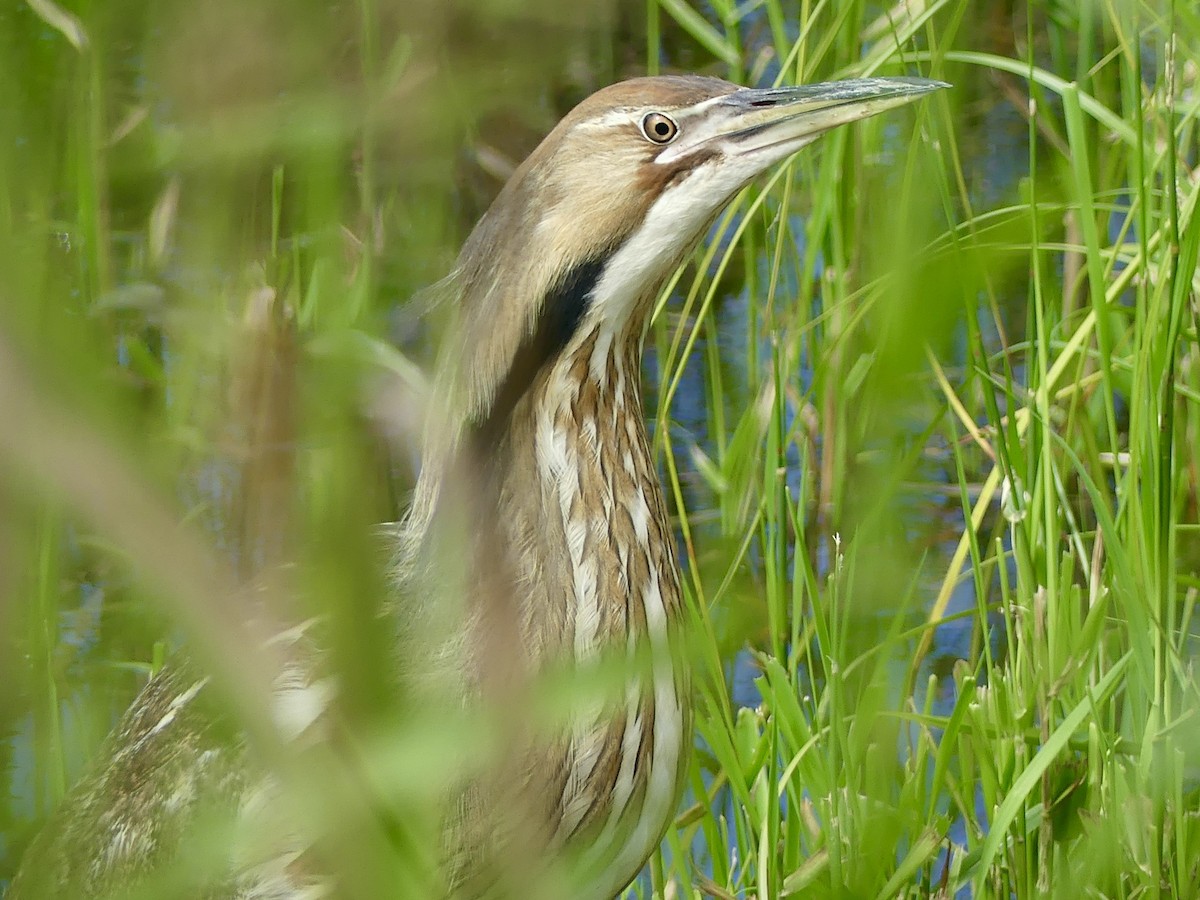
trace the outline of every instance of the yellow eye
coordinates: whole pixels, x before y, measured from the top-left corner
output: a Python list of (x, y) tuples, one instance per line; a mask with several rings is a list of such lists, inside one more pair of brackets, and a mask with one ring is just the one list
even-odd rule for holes
[(654, 112), (646, 115), (643, 119), (641, 124), (643, 133), (647, 139), (659, 144), (665, 144), (673, 140), (678, 132), (678, 126), (671, 118), (661, 113)]

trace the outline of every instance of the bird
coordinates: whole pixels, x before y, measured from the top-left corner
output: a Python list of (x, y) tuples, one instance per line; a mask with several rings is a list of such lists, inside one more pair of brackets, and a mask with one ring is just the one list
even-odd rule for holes
[[(454, 323), (436, 364), (418, 479), (409, 511), (393, 541), (397, 633), (438, 634), (433, 649), (403, 666), (448, 674), (453, 697), (498, 703), (540, 672), (614, 657), (624, 665), (621, 689), (603, 702), (583, 702), (551, 735), (518, 730), (511, 752), (492, 775), (466, 780), (446, 802), (442, 846), (445, 894), (456, 897), (518, 896), (530, 862), (568, 860), (569, 896), (589, 900), (614, 899), (636, 878), (672, 822), (686, 775), (692, 741), (689, 669), (683, 644), (684, 600), (671, 523), (642, 413), (642, 351), (656, 297), (739, 190), (831, 129), (914, 101), (948, 85), (915, 77), (871, 77), (787, 87), (748, 88), (705, 75), (662, 75), (629, 79), (599, 90), (569, 112), (512, 175), (470, 234), (438, 294), (449, 298)], [(169, 666), (144, 689), (116, 729), (96, 767), (67, 798), (28, 854), (8, 896), (101, 896), (182, 853), (182, 834), (207, 793), (245, 810), (262, 781), (242, 749), (219, 743), (198, 700), (207, 682), (187, 666)], [(286, 845), (280, 864), (235, 868), (201, 892), (202, 897), (314, 897), (336, 893), (335, 880), (294, 865), (304, 848)], [(305, 662), (287, 670), (290, 686), (318, 683)]]

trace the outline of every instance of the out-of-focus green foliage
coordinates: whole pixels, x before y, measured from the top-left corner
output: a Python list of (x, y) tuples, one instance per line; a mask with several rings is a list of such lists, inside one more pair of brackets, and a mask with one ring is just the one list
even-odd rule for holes
[(432, 360), (441, 310), (419, 317), (407, 298), (448, 272), (459, 244), (517, 162), (578, 98), (627, 74), (685, 68), (748, 83), (809, 81), (863, 74), (922, 74), (955, 84), (922, 104), (831, 135), (738, 202), (665, 297), (650, 338), (648, 405), (677, 522), (691, 603), (699, 734), (688, 797), (638, 896), (954, 896), (1195, 896), (1200, 855), (1194, 607), (1199, 589), (1200, 369), (1197, 365), (1197, 104), (1200, 20), (1187, 3), (789, 2), (546, 0), (165, 3), (33, 0), (0, 8), (0, 773), (0, 882), (167, 648), (184, 639), (254, 735), (265, 683), (244, 621), (322, 617), (359, 755), (298, 759), (287, 781), (299, 807), (325, 812), (339, 787), (343, 862), (362, 896), (422, 894), (411, 878), (437, 843), (430, 797), (469, 738), (454, 717), (431, 721), (388, 688), (390, 636), (377, 617), (386, 595), (375, 524), (403, 515), (421, 412), (420, 368)]

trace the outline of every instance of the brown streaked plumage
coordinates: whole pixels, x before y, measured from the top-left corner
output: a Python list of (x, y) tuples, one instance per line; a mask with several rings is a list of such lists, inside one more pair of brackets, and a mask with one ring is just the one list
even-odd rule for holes
[[(512, 702), (528, 679), (546, 669), (614, 656), (626, 661), (623, 687), (612, 701), (581, 704), (565, 728), (547, 737), (520, 720), (497, 769), (462, 786), (448, 806), (445, 841), (450, 889), (459, 896), (519, 896), (545, 872), (571, 897), (608, 900), (633, 879), (670, 824), (691, 745), (689, 690), (677, 633), (683, 599), (671, 528), (641, 414), (640, 351), (653, 299), (720, 209), (752, 178), (837, 125), (909, 102), (941, 85), (916, 79), (872, 79), (756, 92), (708, 77), (639, 78), (601, 90), (567, 115), (511, 178), (466, 243), (444, 289), (456, 298), (457, 327), (440, 360), (418, 489), (399, 542), (397, 576), (403, 620), (418, 634), (440, 634), (427, 656), (404, 663), (430, 673), (431, 690), (450, 688), (450, 702)], [(78, 789), (32, 852), (13, 894), (25, 897), (32, 881), (78, 896), (96, 896), (178, 852), (179, 827), (144, 820), (147, 815), (185, 820), (202, 807), (179, 787), (191, 785), (188, 760), (227, 767), (229, 778), (211, 780), (229, 795), (261, 793), (269, 779), (243, 771), (244, 755), (214, 746), (192, 694), (174, 716), (171, 705), (196, 684), (189, 678), (152, 682), (121, 725), (111, 761)], [(206, 895), (216, 897), (317, 897), (323, 882), (295, 862), (304, 849), (304, 837), (286, 832), (277, 849), (286, 863), (230, 871)], [(147, 754), (168, 740), (181, 749), (161, 784), (150, 778), (124, 796), (101, 797), (115, 768), (137, 766), (130, 745)], [(547, 864), (567, 858), (565, 871)]]

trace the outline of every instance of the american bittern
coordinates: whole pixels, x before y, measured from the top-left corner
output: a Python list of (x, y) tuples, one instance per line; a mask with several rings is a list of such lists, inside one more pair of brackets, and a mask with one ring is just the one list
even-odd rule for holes
[[(578, 710), (565, 734), (524, 745), (496, 787), (465, 787), (448, 818), (446, 843), (451, 891), (464, 895), (519, 892), (492, 870), (518, 845), (546, 859), (567, 855), (583, 874), (570, 888), (573, 897), (610, 899), (630, 883), (660, 840), (675, 809), (691, 745), (689, 681), (675, 641), (682, 594), (671, 529), (641, 415), (640, 356), (653, 300), (723, 206), (749, 181), (833, 127), (902, 105), (943, 85), (922, 79), (880, 78), (755, 91), (707, 77), (658, 77), (632, 80), (603, 89), (573, 109), (516, 171), (467, 241), (447, 284), (457, 299), (460, 324), (451, 352), (444, 353), (418, 488), (401, 543), (403, 595), (425, 595), (424, 578), (438, 580), (447, 557), (444, 519), (464, 520), (473, 539), (454, 585), (468, 600), (453, 639), (436, 656), (454, 661), (466, 694), (486, 697), (500, 669), (530, 674), (566, 660), (587, 661), (606, 651), (650, 657), (650, 665), (632, 664), (620, 702)], [(23, 897), (40, 888), (56, 896), (95, 897), (127, 886), (149, 866), (177, 854), (188, 824), (214, 793), (241, 807), (260, 778), (243, 772), (245, 757), (214, 743), (192, 701), (205, 684), (167, 675), (151, 681), (119, 727), (112, 757), (77, 788), (32, 849), (11, 893)], [(203, 896), (316, 897), (333, 888), (306, 867), (283, 864), (229, 872)], [(283, 845), (279, 854), (294, 861), (304, 848)], [(527, 822), (503, 822), (515, 808)], [(465, 479), (476, 497), (457, 496)]]

